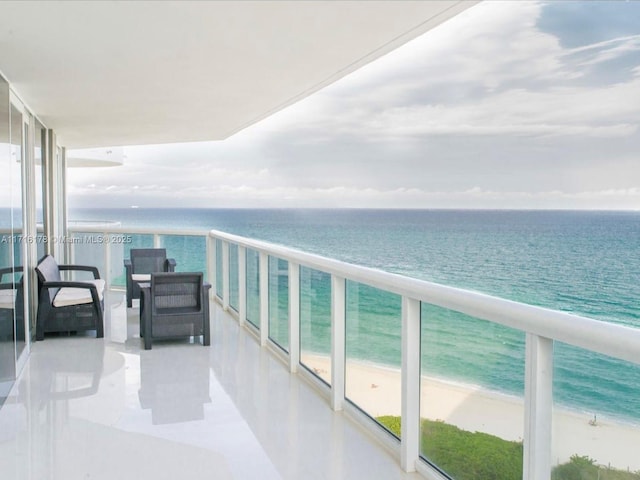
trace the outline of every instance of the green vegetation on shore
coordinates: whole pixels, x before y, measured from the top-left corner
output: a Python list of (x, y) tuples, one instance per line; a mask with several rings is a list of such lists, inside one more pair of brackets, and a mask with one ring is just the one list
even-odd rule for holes
[[(423, 420), (421, 434), (421, 453), (440, 468), (457, 480), (483, 480), (487, 479), (504, 480), (522, 480), (522, 442), (509, 442), (485, 433), (465, 431), (441, 421)], [(377, 420), (400, 438), (401, 418), (392, 416), (377, 417)]]
[(593, 459), (586, 456), (573, 455), (569, 462), (560, 465), (554, 468), (551, 476), (551, 480), (640, 480), (640, 472), (631, 472), (598, 466)]
[[(523, 449), (522, 442), (508, 441), (492, 435), (480, 432), (470, 432), (440, 421), (433, 421), (424, 419), (422, 423), (421, 434), (421, 453), (455, 480), (521, 480), (523, 468)], [(600, 467), (591, 458), (574, 455), (569, 462), (559, 465), (553, 469), (551, 480), (640, 480), (640, 473)], [(382, 416), (375, 419), (397, 436), (401, 437), (401, 418), (396, 416)]]

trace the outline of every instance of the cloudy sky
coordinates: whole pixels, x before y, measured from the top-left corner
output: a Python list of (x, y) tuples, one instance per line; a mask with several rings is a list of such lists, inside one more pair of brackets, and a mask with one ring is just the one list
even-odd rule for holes
[(293, 106), (221, 142), (126, 148), (125, 167), (70, 169), (68, 177), (71, 208), (109, 204), (113, 206), (282, 207), (514, 208), (569, 208), (640, 209), (640, 2), (483, 2), (406, 45)]

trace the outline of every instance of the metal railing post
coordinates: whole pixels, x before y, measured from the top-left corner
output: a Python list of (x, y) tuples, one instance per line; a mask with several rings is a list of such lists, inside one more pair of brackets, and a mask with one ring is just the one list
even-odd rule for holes
[(404, 471), (409, 472), (415, 471), (415, 465), (419, 457), (420, 417), (420, 301), (402, 296), (402, 332), (401, 337), (402, 347), (401, 384), (402, 397), (401, 416), (401, 466)]
[(331, 277), (332, 292), (331, 301), (331, 361), (332, 365), (331, 378), (331, 406), (334, 411), (342, 410), (345, 394), (345, 333), (346, 283), (344, 278), (333, 274)]
[(104, 271), (106, 287), (108, 290), (111, 286), (111, 240), (111, 235), (103, 231), (104, 249), (104, 262), (105, 266)]
[(525, 420), (523, 446), (523, 480), (549, 480), (551, 473), (552, 410), (553, 404), (553, 341), (527, 332), (526, 336), (525, 359), (525, 383), (524, 416)]
[(295, 373), (300, 360), (300, 268), (298, 263), (288, 261), (289, 307), (289, 368), (291, 373)]
[(222, 266), (223, 288), (223, 308), (226, 312), (229, 309), (230, 274), (229, 261), (230, 257), (229, 252), (229, 243), (226, 241), (222, 241)]
[(206, 238), (206, 263), (208, 272), (208, 281), (211, 285), (210, 293), (215, 299), (216, 293), (216, 273), (217, 269), (216, 260), (216, 239), (209, 233)]
[(269, 312), (269, 290), (268, 265), (269, 257), (267, 253), (260, 251), (259, 258), (259, 285), (260, 307), (260, 342), (262, 346), (266, 345), (268, 340)]
[(247, 300), (246, 277), (246, 248), (238, 245), (238, 303), (239, 323), (242, 327), (245, 323), (247, 314), (247, 305), (246, 307)]

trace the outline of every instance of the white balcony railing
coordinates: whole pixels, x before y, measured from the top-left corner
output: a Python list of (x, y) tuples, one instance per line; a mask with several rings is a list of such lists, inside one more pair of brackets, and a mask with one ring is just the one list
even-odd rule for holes
[[(244, 325), (256, 334), (260, 342), (287, 362), (291, 372), (306, 376), (328, 398), (333, 410), (343, 410), (365, 426), (397, 455), (403, 469), (410, 471), (418, 470), (428, 478), (445, 478), (437, 467), (421, 457), (421, 305), (430, 305), (457, 312), (520, 332), (525, 338), (523, 381), (522, 413), (523, 479), (528, 480), (549, 480), (555, 459), (551, 457), (554, 440), (554, 397), (553, 392), (554, 342), (560, 342), (636, 365), (640, 363), (640, 330), (557, 311), (532, 306), (347, 263), (281, 246), (218, 231), (202, 232), (119, 228), (115, 229), (83, 228), (71, 232), (74, 236), (99, 235), (113, 239), (119, 235), (151, 235), (146, 241), (155, 246), (167, 246), (163, 241), (168, 236), (197, 237), (202, 239), (201, 264), (213, 286), (211, 291), (218, 301)], [(381, 427), (365, 409), (366, 414), (347, 398), (345, 373), (348, 369), (346, 328), (347, 286), (351, 281), (397, 295), (401, 299), (400, 356), (399, 374), (401, 430), (398, 439)], [(330, 372), (325, 372), (324, 382), (310, 368), (301, 368), (301, 281), (301, 266), (330, 277), (330, 305), (324, 305), (330, 312), (330, 348), (328, 353)], [(274, 311), (269, 299), (270, 276), (286, 276), (287, 322), (286, 334), (279, 343), (271, 337)], [(91, 246), (101, 248), (110, 281), (119, 275), (114, 258), (120, 263), (122, 242), (104, 241)], [(256, 289), (248, 291), (248, 258), (258, 266), (252, 274), (258, 278)], [(247, 309), (251, 303), (259, 317), (248, 322)], [(286, 261), (286, 270), (278, 263), (270, 263), (270, 258)], [(72, 243), (73, 251), (80, 243)], [(168, 256), (176, 256), (169, 248)]]

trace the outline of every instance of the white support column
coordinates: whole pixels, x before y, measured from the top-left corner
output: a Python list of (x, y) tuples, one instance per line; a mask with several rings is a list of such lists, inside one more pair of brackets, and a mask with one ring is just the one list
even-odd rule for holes
[(37, 277), (33, 268), (37, 265), (37, 251), (36, 204), (34, 200), (36, 196), (34, 145), (34, 135), (35, 125), (33, 117), (25, 111), (23, 117), (22, 160), (21, 164), (22, 192), (22, 217), (23, 251), (22, 263), (23, 267), (23, 286), (24, 302), (23, 321), (26, 345), (24, 362), (30, 350), (32, 332), (35, 332), (35, 316), (37, 308)]
[[(65, 247), (62, 248), (68, 248), (68, 252), (64, 252), (64, 258), (68, 259), (65, 261), (69, 264), (76, 264), (76, 252), (77, 246), (75, 243), (71, 242), (65, 242)], [(63, 274), (63, 279), (65, 274), (66, 275), (67, 275), (71, 272), (67, 271)]]
[[(68, 236), (67, 223), (67, 198), (66, 175), (67, 171), (66, 162), (66, 150), (63, 146), (60, 150), (60, 175), (58, 189), (59, 187), (60, 216), (59, 215), (60, 227), (60, 238), (65, 240)], [(66, 251), (68, 244), (63, 242), (61, 255), (62, 253), (63, 262), (70, 263), (65, 261), (67, 252)]]
[(161, 242), (161, 238), (159, 234), (154, 234), (153, 239), (154, 248), (160, 248), (162, 247)]
[(65, 171), (65, 163), (63, 153), (63, 149), (57, 147), (57, 139), (54, 130), (48, 130), (45, 164), (44, 194), (46, 198), (46, 210), (45, 235), (47, 236), (46, 253), (51, 254), (59, 263), (74, 263), (66, 260), (65, 253), (66, 245), (64, 222), (66, 221), (64, 213), (65, 207), (65, 190), (64, 185)]
[(55, 133), (51, 130), (46, 130), (46, 140), (45, 147), (42, 152), (43, 174), (43, 192), (44, 200), (43, 223), (43, 234), (45, 239), (45, 254), (54, 255), (53, 238), (55, 234), (54, 222), (55, 220), (55, 207), (56, 203), (55, 198), (54, 164), (55, 152)]
[(229, 264), (229, 243), (226, 241), (222, 241), (222, 265), (223, 287), (223, 308), (225, 311), (229, 310), (230, 271)]
[(268, 338), (269, 308), (269, 280), (268, 276), (269, 272), (268, 265), (268, 254), (261, 251), (259, 258), (259, 285), (260, 307), (260, 317), (259, 321), (260, 327), (260, 342), (262, 346), (266, 346)]
[(549, 480), (551, 473), (552, 412), (553, 400), (553, 341), (527, 332), (526, 337), (525, 379), (525, 416), (523, 466), (523, 480)]
[(216, 291), (216, 239), (210, 235), (207, 235), (206, 242), (206, 262), (208, 274), (208, 281), (211, 285), (210, 293), (215, 299)]
[(103, 235), (104, 255), (104, 267), (105, 283), (106, 285), (105, 289), (108, 290), (111, 285), (111, 246), (111, 234), (103, 232), (101, 235)]
[(331, 357), (332, 361), (331, 384), (331, 406), (334, 411), (342, 410), (345, 394), (345, 320), (346, 298), (345, 279), (336, 275), (332, 275), (331, 280), (332, 291), (331, 312)]
[(247, 313), (246, 305), (247, 301), (246, 278), (246, 247), (238, 246), (238, 301), (239, 322), (240, 326), (243, 326), (246, 320)]
[(288, 280), (289, 288), (288, 292), (289, 300), (289, 368), (291, 373), (296, 373), (300, 359), (300, 270), (299, 264), (289, 261), (288, 264)]
[(67, 249), (71, 249), (73, 245), (66, 242), (66, 235), (64, 214), (65, 196), (64, 184), (65, 174), (65, 168), (64, 148), (56, 148), (55, 175), (55, 186), (56, 206), (55, 218), (54, 257), (58, 262), (71, 263), (75, 261), (67, 261)]
[(401, 468), (407, 472), (414, 472), (416, 463), (419, 457), (420, 419), (420, 301), (402, 296), (402, 355), (401, 378), (402, 403), (401, 412), (402, 417), (401, 428)]

